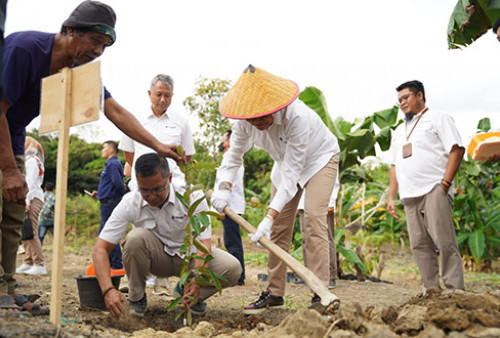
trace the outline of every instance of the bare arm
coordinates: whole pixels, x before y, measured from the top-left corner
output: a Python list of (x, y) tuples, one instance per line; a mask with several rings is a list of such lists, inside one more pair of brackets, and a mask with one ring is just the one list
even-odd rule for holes
[(124, 157), (127, 163), (131, 166), (132, 166), (134, 158), (134, 152), (123, 151)]
[[(446, 168), (443, 179), (451, 182), (454, 178), (459, 168), (464, 155), (465, 149), (455, 144), (450, 152)], [(441, 188), (448, 193), (449, 187), (441, 183)]]
[(145, 129), (131, 113), (121, 106), (112, 98), (105, 99), (105, 114), (120, 130), (133, 139), (155, 150), (162, 156), (169, 157), (177, 161), (183, 159), (175, 152), (177, 148), (175, 145), (168, 145), (161, 143)]
[(2, 189), (3, 197), (9, 202), (24, 204), (27, 191), (27, 185), (23, 176), (19, 171), (13, 153), (6, 113), (10, 105), (4, 98), (0, 104), (1, 111), (0, 116), (0, 169), (2, 172), (3, 177), (2, 182)]
[(398, 189), (398, 184), (396, 176), (396, 170), (395, 165), (391, 165), (390, 169), (389, 186), (388, 202), (387, 209), (390, 214), (396, 219), (399, 219), (395, 212), (396, 211), (395, 204), (395, 200)]
[(100, 286), (102, 293), (111, 288), (111, 290), (107, 291), (104, 298), (106, 306), (112, 315), (116, 317), (121, 315), (124, 311), (123, 303), (125, 300), (121, 292), (113, 288), (111, 277), (109, 257), (109, 253), (114, 249), (115, 245), (100, 238), (99, 237), (96, 244), (94, 247), (92, 255), (96, 276)]

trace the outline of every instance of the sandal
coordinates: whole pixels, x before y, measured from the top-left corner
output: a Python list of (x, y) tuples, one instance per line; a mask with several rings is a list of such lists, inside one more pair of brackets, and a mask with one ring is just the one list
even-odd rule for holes
[[(0, 313), (2, 316), (23, 317), (31, 317), (31, 313), (26, 313), (23, 308), (15, 304), (15, 300), (10, 295), (6, 294), (2, 295), (0, 295)], [(9, 310), (15, 310), (13, 311), (7, 311)]]
[[(16, 305), (20, 306), (23, 310), (28, 312), (32, 315), (34, 316), (43, 315), (47, 315), (51, 314), (49, 308), (43, 307), (39, 304), (32, 303), (25, 294), (18, 294), (14, 295), (14, 299), (13, 299)], [(24, 305), (28, 304), (32, 304), (32, 308), (31, 309), (27, 309)]]

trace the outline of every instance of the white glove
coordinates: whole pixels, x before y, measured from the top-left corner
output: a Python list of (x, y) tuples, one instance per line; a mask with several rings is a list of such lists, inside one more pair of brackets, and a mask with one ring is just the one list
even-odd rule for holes
[(271, 228), (273, 223), (273, 221), (267, 217), (265, 217), (260, 223), (258, 226), (257, 231), (253, 234), (249, 234), (250, 239), (256, 244), (258, 244), (259, 239), (263, 236), (268, 237), (266, 238), (270, 239)]
[(223, 189), (225, 190), (220, 190), (216, 191), (212, 194), (211, 201), (212, 206), (220, 213), (223, 213), (224, 208), (228, 205), (231, 195), (231, 191), (227, 190)]

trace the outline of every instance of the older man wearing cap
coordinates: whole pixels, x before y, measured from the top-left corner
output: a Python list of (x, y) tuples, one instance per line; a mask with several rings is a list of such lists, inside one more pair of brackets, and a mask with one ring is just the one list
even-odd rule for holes
[[(259, 225), (256, 233), (250, 236), (251, 240), (256, 243), (262, 236), (266, 236), (283, 249), (288, 251), (291, 243), (294, 221), (298, 203), (306, 186), (303, 236), (306, 240), (303, 249), (306, 253), (305, 265), (327, 286), (329, 281), (329, 251), (326, 218), (329, 200), (336, 178), (340, 151), (337, 140), (324, 124), (318, 115), (301, 101), (297, 99), (299, 91), (297, 84), (250, 65), (221, 102), (218, 110), (226, 117), (238, 120), (234, 125), (231, 137), (231, 147), (222, 162), (217, 174), (220, 189), (212, 195), (212, 205), (221, 213), (230, 200), (232, 183), (241, 164), (243, 155), (254, 144), (269, 152), (275, 163), (271, 174), (272, 188), (272, 200), (267, 214)], [(267, 309), (282, 308), (286, 282), (286, 265), (275, 255), (270, 252), (268, 262), (269, 284), (258, 300), (243, 309), (245, 314), (259, 313)], [(320, 298), (315, 294), (311, 303), (319, 302)]]
[[(2, 187), (0, 225), (0, 305), (9, 303), (8, 294), (14, 295), (15, 282), (14, 277), (16, 253), (21, 235), (24, 213), (24, 201), (27, 190), (26, 183), (22, 174), (24, 170), (24, 152), (25, 128), (39, 113), (42, 78), (56, 73), (64, 67), (73, 67), (90, 62), (101, 55), (105, 49), (114, 43), (116, 38), (115, 29), (116, 15), (111, 7), (98, 1), (84, 1), (71, 14), (63, 24), (60, 32), (56, 34), (35, 31), (17, 32), (10, 35), (5, 39), (4, 63), (2, 81), (4, 89), (4, 95), (0, 105), (0, 180)], [(132, 114), (119, 105), (105, 89), (105, 114), (122, 131), (138, 141), (151, 147), (161, 154), (179, 159), (174, 146), (162, 144), (142, 127)], [(19, 300), (17, 305), (31, 309), (33, 304)]]

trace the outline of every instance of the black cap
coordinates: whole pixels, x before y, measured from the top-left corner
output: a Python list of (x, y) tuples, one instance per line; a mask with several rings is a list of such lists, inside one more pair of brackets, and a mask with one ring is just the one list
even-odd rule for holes
[(497, 34), (497, 31), (500, 25), (500, 17), (499, 20), (498, 18), (494, 24), (492, 29), (494, 34)]
[(89, 28), (107, 36), (111, 38), (111, 44), (115, 43), (116, 37), (115, 29), (116, 15), (113, 9), (109, 6), (98, 1), (86, 0), (76, 7), (70, 15), (64, 22), (62, 25), (63, 27), (80, 28)]

